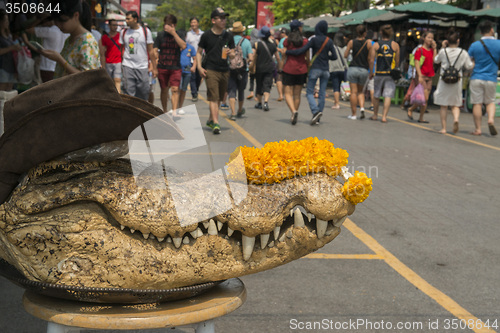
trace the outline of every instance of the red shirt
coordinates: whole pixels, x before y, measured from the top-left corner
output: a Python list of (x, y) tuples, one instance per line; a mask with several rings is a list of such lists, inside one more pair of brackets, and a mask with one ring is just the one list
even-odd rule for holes
[(120, 34), (116, 32), (116, 35), (112, 38), (120, 48), (118, 48), (108, 35), (104, 34), (101, 39), (102, 45), (106, 47), (105, 57), (106, 59), (106, 63), (112, 63), (110, 64), (120, 63), (122, 62), (121, 47), (122, 46), (119, 42), (120, 38)]
[[(304, 54), (295, 56), (291, 55), (286, 55), (286, 62), (283, 68), (283, 72), (294, 75), (304, 74), (308, 72), (307, 64), (305, 58), (307, 52)], [(288, 39), (285, 39), (284, 44), (283, 42), (284, 47), (290, 50), (297, 49), (307, 44), (307, 39), (303, 38), (303, 43), (300, 47), (296, 47), (291, 43), (288, 42)]]
[(420, 68), (421, 73), (423, 76), (432, 77), (435, 75), (433, 59), (434, 55), (434, 51), (432, 49), (428, 50), (424, 49), (426, 48), (420, 47), (415, 53), (415, 61), (420, 61), (422, 54), (425, 58), (424, 62)]

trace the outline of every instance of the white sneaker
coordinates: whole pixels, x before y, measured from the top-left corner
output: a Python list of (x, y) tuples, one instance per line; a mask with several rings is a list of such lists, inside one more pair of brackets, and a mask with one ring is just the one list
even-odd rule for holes
[(358, 118), (356, 116), (350, 115), (346, 117), (351, 120), (355, 120)]
[(185, 111), (183, 109), (179, 109), (177, 112), (178, 115), (185, 115)]

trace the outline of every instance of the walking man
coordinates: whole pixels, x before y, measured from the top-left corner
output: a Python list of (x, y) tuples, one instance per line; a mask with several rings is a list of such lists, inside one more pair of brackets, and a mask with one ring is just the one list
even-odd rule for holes
[[(377, 121), (380, 101), (380, 97), (384, 97), (383, 112), (381, 121), (386, 124), (387, 120), (387, 116), (391, 103), (391, 99), (395, 96), (396, 87), (394, 79), (390, 75), (392, 69), (397, 68), (399, 65), (400, 49), (398, 44), (391, 39), (394, 32), (391, 25), (383, 25), (380, 30), (382, 39), (375, 43), (370, 50), (369, 57), (369, 77), (370, 79), (374, 78), (374, 98), (372, 101), (374, 108), (374, 115), (370, 118)], [(374, 75), (374, 63), (376, 59), (376, 69)]]
[(488, 116), (488, 125), (491, 136), (497, 135), (497, 131), (494, 125), (494, 120), (496, 108), (494, 104), (497, 84), (497, 74), (500, 57), (500, 40), (496, 40), (494, 36), (494, 26), (492, 22), (486, 20), (478, 26), (482, 36), (480, 41), (474, 42), (470, 47), (468, 53), (475, 63), (469, 86), (470, 88), (471, 103), (473, 104), (473, 115), (475, 130), (471, 134), (480, 136), (482, 133), (481, 129), (482, 113), (482, 104), (486, 104), (486, 109)]
[(164, 19), (164, 31), (158, 35), (155, 41), (154, 48), (158, 50), (159, 57), (158, 62), (158, 78), (160, 83), (161, 93), (161, 101), (164, 112), (167, 112), (169, 89), (171, 92), (172, 112), (172, 116), (176, 118), (179, 99), (179, 87), (181, 79), (182, 71), (180, 63), (180, 59), (181, 51), (186, 48), (186, 43), (177, 33), (175, 28), (177, 23), (177, 17), (171, 14), (167, 14)]
[[(191, 30), (187, 32), (186, 43), (194, 47), (194, 54), (196, 54), (198, 47), (199, 42), (203, 33), (203, 32), (199, 27), (199, 19), (193, 16), (190, 20), (190, 24)], [(198, 93), (199, 87), (201, 83), (201, 77), (197, 67), (195, 71), (191, 76), (190, 86), (191, 90), (192, 100), (194, 102), (198, 101)]]
[[(210, 115), (206, 125), (212, 129), (214, 134), (220, 134), (221, 130), (218, 120), (219, 105), (224, 96), (227, 91), (229, 75), (228, 57), (233, 59), (235, 55), (234, 50), (235, 47), (234, 40), (231, 34), (225, 30), (226, 24), (226, 19), (229, 14), (225, 13), (223, 9), (218, 6), (211, 14), (212, 28), (201, 36), (197, 51), (197, 59), (198, 69), (202, 77), (206, 78), (207, 94), (207, 100), (209, 101)], [(202, 63), (202, 52), (205, 51), (205, 58)]]
[(126, 14), (126, 23), (128, 27), (121, 34), (120, 43), (125, 45), (122, 60), (122, 68), (123, 74), (122, 79), (123, 83), (122, 92), (125, 94), (143, 99), (147, 101), (149, 96), (150, 90), (148, 67), (148, 61), (150, 58), (152, 65), (152, 74), (155, 79), (158, 73), (156, 57), (153, 46), (153, 40), (151, 32), (148, 28), (141, 26), (138, 15), (136, 11), (128, 11)]
[(105, 33), (99, 41), (100, 56), (101, 62), (102, 67), (106, 69), (111, 78), (113, 78), (117, 90), (120, 91), (122, 72), (121, 65), (122, 67), (122, 44), (120, 44), (120, 35), (117, 31), (118, 27), (118, 22), (113, 19), (109, 21), (109, 26), (110, 30), (109, 35)]

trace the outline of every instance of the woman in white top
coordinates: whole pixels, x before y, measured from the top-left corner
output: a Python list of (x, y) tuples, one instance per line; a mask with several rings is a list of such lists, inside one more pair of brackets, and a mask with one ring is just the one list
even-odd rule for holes
[[(463, 68), (468, 70), (472, 69), (474, 65), (469, 56), (467, 51), (458, 47), (459, 43), (459, 37), (458, 32), (453, 31), (449, 33), (447, 40), (443, 41), (441, 49), (434, 59), (434, 63), (441, 64), (440, 76), (436, 90), (434, 94), (434, 103), (440, 106), (440, 111), (442, 128), (439, 132), (445, 135), (446, 131), (446, 122), (448, 106), (450, 105), (454, 119), (453, 128), (453, 133), (458, 133), (458, 128), (460, 111), (459, 108), (462, 104), (462, 84)], [(457, 83), (445, 83), (442, 78), (443, 71), (453, 65), (460, 72), (460, 78)]]

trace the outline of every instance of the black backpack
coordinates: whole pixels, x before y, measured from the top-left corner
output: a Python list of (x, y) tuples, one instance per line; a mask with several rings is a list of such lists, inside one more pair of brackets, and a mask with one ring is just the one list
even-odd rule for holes
[(457, 83), (460, 79), (460, 73), (458, 69), (455, 66), (459, 59), (463, 50), (463, 48), (460, 52), (453, 65), (452, 66), (448, 56), (445, 48), (444, 50), (447, 60), (450, 65), (448, 68), (444, 69), (443, 74), (442, 72), (441, 78), (445, 83), (452, 84)]

